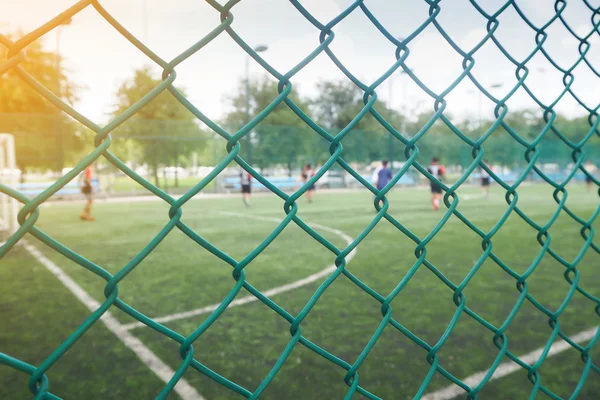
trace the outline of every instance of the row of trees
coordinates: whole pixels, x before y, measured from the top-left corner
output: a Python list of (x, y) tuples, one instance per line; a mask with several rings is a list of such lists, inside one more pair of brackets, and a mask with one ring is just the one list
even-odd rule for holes
[[(114, 143), (110, 149), (122, 159), (134, 165), (146, 164), (150, 167), (155, 183), (159, 183), (159, 166), (189, 166), (193, 154), (202, 165), (214, 165), (222, 155), (225, 143), (196, 120), (194, 116), (168, 92), (163, 92), (113, 133)], [(0, 132), (15, 133), (19, 169), (38, 168), (58, 170), (77, 161), (91, 146), (93, 134), (71, 119), (31, 88), (12, 70), (0, 77)], [(305, 162), (321, 163), (329, 156), (328, 143), (305, 124), (286, 104), (282, 103), (273, 110), (242, 143), (242, 156), (261, 168), (284, 164), (289, 171)], [(324, 129), (335, 135), (353, 119), (364, 106), (363, 91), (348, 81), (322, 82), (317, 85), (317, 93), (313, 98), (300, 97), (295, 89), (288, 97)], [(344, 157), (349, 161), (364, 163), (386, 158), (401, 161), (405, 159), (402, 144), (395, 140), (371, 114), (367, 113), (344, 140)], [(227, 99), (228, 112), (220, 123), (233, 133), (269, 105), (278, 94), (276, 82), (265, 77), (247, 84), (241, 81), (237, 92)], [(38, 42), (28, 47), (27, 58), (21, 65), (31, 75), (68, 104), (76, 103), (78, 88), (59, 67), (58, 56), (44, 50)], [(442, 121), (438, 121), (418, 143), (423, 161), (435, 155), (452, 164), (467, 164), (472, 160), (471, 151)], [(135, 72), (133, 78), (122, 83), (116, 93), (112, 116), (118, 116), (160, 83), (160, 78), (147, 67)], [(486, 157), (489, 161), (512, 165), (522, 162), (524, 149), (500, 127), (486, 142)], [(510, 111), (506, 120), (525, 140), (532, 140), (542, 129), (545, 123), (534, 113), (527, 110)], [(423, 112), (415, 121), (404, 121), (405, 116), (379, 99), (374, 108), (397, 129), (405, 125), (408, 135), (414, 135), (432, 115)], [(586, 118), (568, 119), (559, 117), (555, 124), (572, 141), (580, 140), (590, 128)], [(553, 157), (568, 163), (570, 151), (552, 132), (543, 143), (544, 157), (550, 161)], [(476, 139), (484, 130), (472, 121), (461, 121), (456, 127), (466, 135)], [(596, 156), (600, 156), (600, 147), (597, 140), (589, 145)], [(7, 50), (0, 46), (0, 60)], [(482, 126), (488, 127), (492, 121), (483, 121)]]
[[(267, 167), (274, 164), (287, 165), (288, 170), (305, 162), (321, 163), (329, 156), (328, 143), (309, 127), (284, 104), (280, 104), (252, 133), (252, 162), (260, 167)], [(312, 98), (301, 98), (293, 94), (289, 96), (305, 113), (334, 136), (348, 124), (364, 108), (363, 91), (349, 81), (334, 82), (323, 82), (317, 85), (317, 94)], [(343, 140), (344, 158), (348, 161), (363, 164), (382, 159), (405, 160), (404, 145), (394, 138), (371, 113), (367, 113)], [(473, 161), (472, 148), (462, 140), (442, 121), (438, 120), (418, 142), (420, 161), (426, 163), (434, 156), (441, 158), (444, 163), (466, 166)], [(232, 130), (239, 128), (252, 116), (256, 115), (270, 104), (277, 95), (277, 84), (266, 78), (249, 83), (249, 96), (242, 90), (230, 99), (231, 109), (225, 120), (226, 126)], [(484, 146), (486, 159), (490, 162), (516, 167), (525, 163), (524, 154), (526, 149), (500, 125), (486, 141)], [(524, 109), (511, 111), (503, 120), (527, 142), (534, 140), (547, 125), (538, 111)], [(405, 116), (378, 99), (374, 109), (406, 137), (411, 137), (426, 125), (433, 113), (420, 113), (414, 121), (405, 120)], [(570, 163), (572, 150), (553, 132), (548, 132), (540, 146), (540, 161), (564, 164)], [(553, 125), (562, 134), (574, 143), (581, 141), (591, 128), (586, 117), (570, 119), (558, 116)], [(492, 125), (493, 121), (480, 121), (464, 120), (456, 123), (456, 127), (469, 139), (478, 139)], [(600, 157), (600, 138), (595, 134), (585, 148), (588, 160)], [(245, 112), (247, 97), (249, 101), (249, 113)], [(246, 143), (245, 156), (249, 157), (247, 150), (250, 143)], [(456, 120), (446, 114), (450, 120)], [(406, 132), (400, 130), (405, 126)]]
[[(92, 149), (94, 134), (43, 97), (25, 82), (16, 70), (11, 69), (0, 77), (0, 132), (13, 134), (15, 138), (17, 166), (22, 172), (33, 168), (58, 171), (77, 162), (84, 153)], [(188, 158), (192, 152), (201, 153), (212, 147), (207, 135), (188, 111), (168, 93), (162, 93), (112, 134), (116, 144), (110, 148), (124, 160), (136, 165), (148, 164), (158, 185), (159, 179), (157, 172), (160, 165), (177, 165)], [(19, 64), (31, 76), (67, 104), (72, 105), (78, 101), (77, 94), (80, 90), (61, 67), (61, 58), (54, 53), (45, 50), (39, 41), (28, 46), (26, 59)], [(148, 67), (135, 72), (133, 78), (122, 83), (116, 92), (114, 108), (111, 113), (113, 117), (119, 115), (160, 83)], [(0, 45), (0, 60), (6, 59), (8, 49)]]
[[(329, 155), (327, 142), (316, 133), (285, 104), (281, 103), (252, 131), (250, 143), (245, 143), (243, 156), (250, 158), (253, 163), (262, 168), (277, 164), (287, 166), (288, 171), (304, 162), (322, 162)], [(334, 136), (342, 128), (349, 124), (364, 106), (362, 91), (350, 82), (338, 82), (322, 82), (317, 85), (317, 95), (313, 98), (302, 98), (294, 91), (289, 95), (290, 99), (312, 119)], [(230, 130), (239, 129), (251, 118), (267, 107), (278, 95), (276, 82), (265, 78), (250, 82), (248, 86), (248, 92), (241, 90), (229, 99), (232, 111), (225, 116), (224, 124)], [(363, 161), (381, 158), (380, 147), (388, 145), (389, 141), (383, 127), (370, 113), (361, 118), (354, 130), (363, 132), (367, 135), (364, 140), (356, 140), (357, 135), (350, 135), (343, 143), (349, 146), (345, 154), (358, 153), (364, 155)], [(396, 126), (400, 126), (404, 117), (396, 111), (388, 108), (384, 101), (379, 101), (376, 106), (377, 110)], [(357, 156), (351, 157), (358, 161)], [(248, 154), (251, 146), (252, 153)]]

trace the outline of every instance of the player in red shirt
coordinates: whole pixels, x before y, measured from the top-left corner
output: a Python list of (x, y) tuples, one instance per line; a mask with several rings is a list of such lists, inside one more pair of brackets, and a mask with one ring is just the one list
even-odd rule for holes
[(246, 171), (242, 169), (240, 172), (241, 192), (243, 197), (243, 201), (246, 207), (250, 207), (251, 189), (251, 184), (252, 176)]
[[(437, 179), (442, 182), (445, 175), (445, 170), (444, 166), (439, 163), (439, 159), (433, 156), (431, 164), (428, 168), (427, 171)], [(437, 182), (431, 181), (430, 185), (432, 196), (432, 202), (434, 211), (439, 209), (440, 202), (442, 195), (442, 188)]]
[(88, 166), (81, 175), (80, 184), (80, 189), (82, 193), (85, 196), (87, 201), (81, 214), (80, 215), (80, 219), (86, 221), (94, 221), (95, 219), (91, 214), (91, 208), (93, 200), (93, 196), (92, 195), (93, 191), (92, 182), (92, 167)]

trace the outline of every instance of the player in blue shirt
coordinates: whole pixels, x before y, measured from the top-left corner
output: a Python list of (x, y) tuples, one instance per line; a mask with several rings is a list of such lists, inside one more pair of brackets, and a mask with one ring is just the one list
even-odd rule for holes
[(378, 170), (375, 185), (378, 190), (381, 190), (391, 181), (392, 177), (392, 171), (387, 167), (388, 165), (388, 161), (384, 160), (380, 169)]
[[(392, 171), (387, 167), (389, 162), (385, 160), (381, 162), (381, 166), (377, 168), (374, 172), (372, 177), (373, 183), (377, 190), (381, 190), (391, 181), (392, 177)], [(384, 205), (381, 202), (380, 205)]]

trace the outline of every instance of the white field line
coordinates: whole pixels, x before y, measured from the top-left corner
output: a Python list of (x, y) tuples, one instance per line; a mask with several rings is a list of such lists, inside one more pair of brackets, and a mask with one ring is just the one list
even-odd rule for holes
[[(427, 394), (420, 399), (425, 400), (448, 400), (467, 393), (463, 389), (456, 385), (450, 385), (443, 389)], [(512, 361), (508, 361), (500, 364), (489, 381), (498, 379), (522, 369), (520, 366)], [(599, 327), (598, 326), (576, 334), (570, 339), (578, 344), (592, 339)], [(549, 351), (547, 357), (551, 357), (572, 347), (559, 337), (558, 340), (554, 342)], [(474, 374), (462, 379), (464, 383), (473, 388), (479, 384), (488, 372), (490, 370), (486, 370)], [(540, 348), (519, 357), (524, 362), (531, 365), (538, 361), (542, 354), (544, 348)]]
[[(273, 288), (262, 292), (263, 295), (269, 297), (293, 290), (309, 284), (329, 275), (335, 271), (337, 267), (335, 265), (331, 265), (321, 271), (294, 282)], [(153, 318), (153, 320), (160, 323), (164, 323), (187, 318), (211, 312), (219, 307), (220, 303), (182, 312)], [(280, 223), (281, 219), (249, 215), (240, 213), (221, 211), (219, 214), (271, 222)], [(342, 238), (348, 245), (354, 240), (350, 236), (339, 230), (314, 223), (310, 226), (326, 231), (330, 232)], [(234, 300), (230, 303), (229, 308), (257, 301), (259, 299), (252, 295), (248, 295)], [(128, 330), (147, 326), (140, 322), (135, 322), (121, 326)], [(357, 253), (356, 247), (350, 252), (346, 258), (347, 262), (351, 261)]]
[[(175, 372), (161, 360), (146, 346), (137, 338), (130, 334), (128, 330), (146, 326), (141, 323), (121, 324), (107, 311), (100, 320), (122, 341), (164, 382), (168, 382)], [(25, 248), (66, 286), (91, 312), (95, 310), (101, 305), (93, 299), (69, 276), (33, 246), (25, 243)], [(319, 272), (289, 284), (280, 286), (263, 292), (266, 296), (271, 296), (295, 289), (313, 282), (334, 271), (337, 268), (333, 265)], [(463, 389), (455, 385), (450, 385), (446, 388), (424, 395), (421, 400), (449, 400), (466, 393)], [(220, 304), (216, 304), (197, 309), (153, 319), (162, 323), (194, 316), (214, 311)], [(175, 387), (175, 391), (185, 400), (190, 399), (203, 400), (202, 396), (182, 377)], [(516, 363), (509, 361), (499, 365), (489, 381), (499, 379), (521, 369)], [(572, 342), (581, 343), (592, 339), (599, 327), (594, 327), (571, 337)], [(461, 380), (470, 387), (477, 386), (489, 371), (485, 370), (471, 375)], [(568, 343), (559, 338), (549, 349), (547, 357), (558, 354), (570, 348)], [(530, 365), (537, 361), (543, 352), (543, 348), (539, 348), (518, 358)], [(266, 217), (252, 216), (230, 212), (220, 212), (222, 214), (279, 223), (281, 220)], [(347, 243), (351, 243), (353, 239), (341, 231), (331, 228), (316, 224), (312, 226), (331, 232), (343, 238)], [(233, 301), (229, 307), (245, 304), (259, 300), (253, 296), (247, 296)], [(347, 257), (348, 262), (356, 255), (356, 248)]]
[[(420, 399), (424, 400), (449, 400), (466, 393), (463, 389), (456, 385), (450, 385), (443, 389), (427, 394)], [(500, 364), (489, 381), (501, 378), (522, 369), (519, 365), (511, 361)], [(571, 340), (578, 344), (592, 339), (597, 331), (600, 327), (595, 327), (579, 333), (571, 337)], [(547, 357), (551, 357), (568, 349), (572, 346), (563, 340), (558, 338), (551, 347), (548, 353)], [(488, 372), (488, 369), (463, 378), (462, 381), (471, 387), (477, 386), (482, 380)], [(523, 362), (532, 365), (542, 356), (543, 348), (539, 348), (531, 352), (519, 357)], [(342, 237), (350, 244), (352, 238), (337, 230), (315, 224), (311, 225), (337, 234)], [(220, 212), (223, 214), (242, 217), (250, 217), (243, 214), (233, 213), (229, 212)], [(280, 220), (262, 217), (252, 217), (252, 218), (261, 220), (279, 222)], [(482, 195), (473, 195), (467, 199), (482, 197)], [(335, 265), (326, 269), (331, 271), (335, 270)], [(353, 257), (353, 253), (349, 253), (348, 261)], [(295, 285), (298, 281), (286, 286)], [(217, 306), (211, 306), (211, 311)], [(253, 301), (258, 300), (252, 296)], [(271, 290), (277, 290), (277, 288)], [(245, 298), (239, 299), (244, 300)]]
[[(144, 344), (138, 338), (134, 336), (107, 310), (100, 319), (112, 333), (113, 333), (128, 347), (135, 353), (142, 362), (164, 382), (167, 383), (176, 372), (167, 365)], [(100, 303), (95, 300), (67, 274), (32, 245), (28, 243), (24, 243), (25, 249), (36, 259), (43, 265), (71, 292), (92, 312), (100, 307)], [(203, 400), (203, 397), (182, 377), (173, 390), (184, 400)]]

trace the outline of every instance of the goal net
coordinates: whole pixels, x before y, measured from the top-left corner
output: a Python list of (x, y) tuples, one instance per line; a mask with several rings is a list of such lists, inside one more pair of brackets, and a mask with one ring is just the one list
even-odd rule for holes
[[(15, 189), (19, 180), (20, 172), (16, 167), (14, 137), (9, 134), (0, 134), (0, 182)], [(18, 227), (17, 218), (18, 204), (16, 200), (4, 193), (0, 193), (0, 242), (4, 242)]]

